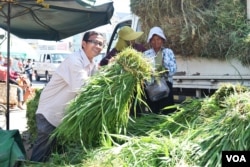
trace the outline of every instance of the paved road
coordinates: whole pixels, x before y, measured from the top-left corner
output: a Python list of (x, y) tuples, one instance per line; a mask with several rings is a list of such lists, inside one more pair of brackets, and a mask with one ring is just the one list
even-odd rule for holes
[[(26, 115), (26, 110), (21, 110), (17, 108), (15, 109), (11, 109), (9, 113), (9, 130), (16, 129), (18, 129), (20, 132), (21, 133), (26, 130), (27, 130), (27, 125), (26, 127), (27, 122)], [(40, 80), (42, 81), (33, 81), (32, 83), (32, 87), (37, 88), (42, 88), (48, 83), (44, 80)], [(6, 122), (6, 118), (4, 114), (0, 114), (0, 128), (7, 130)]]
[[(0, 129), (7, 130), (15, 130), (17, 129), (21, 135), (23, 140), (22, 140), (26, 151), (27, 159), (30, 157), (32, 150), (31, 144), (29, 140), (29, 135), (27, 132), (27, 125), (26, 110), (21, 110), (17, 108), (17, 109), (12, 110), (12, 108), (9, 113), (9, 128), (7, 128), (6, 116), (0, 110)], [(42, 88), (46, 85), (46, 81), (44, 80), (38, 81), (40, 82), (34, 81), (32, 83), (32, 87), (37, 88)]]

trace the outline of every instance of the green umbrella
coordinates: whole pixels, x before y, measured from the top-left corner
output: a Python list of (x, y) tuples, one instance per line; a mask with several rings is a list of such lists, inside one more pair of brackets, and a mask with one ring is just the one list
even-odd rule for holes
[[(0, 0), (0, 27), (6, 30), (20, 38), (29, 39), (40, 39), (58, 41), (93, 28), (104, 25), (109, 23), (114, 11), (113, 2), (105, 3), (97, 6), (93, 5), (89, 5), (94, 1), (89, 0), (89, 3), (84, 3), (84, 1), (78, 0), (44, 0), (44, 2), (40, 0)], [(8, 18), (10, 23), (8, 25)]]

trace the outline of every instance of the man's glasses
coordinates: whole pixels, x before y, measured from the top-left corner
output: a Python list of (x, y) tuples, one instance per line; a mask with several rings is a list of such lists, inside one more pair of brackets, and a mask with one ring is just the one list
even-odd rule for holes
[(100, 47), (104, 47), (105, 46), (104, 43), (94, 40), (88, 40), (86, 41), (95, 45), (99, 45)]

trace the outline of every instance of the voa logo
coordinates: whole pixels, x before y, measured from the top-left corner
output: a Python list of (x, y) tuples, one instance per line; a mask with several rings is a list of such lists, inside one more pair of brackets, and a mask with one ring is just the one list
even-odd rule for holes
[(226, 155), (227, 162), (237, 162), (235, 163), (240, 162), (247, 162), (245, 156), (243, 155)]

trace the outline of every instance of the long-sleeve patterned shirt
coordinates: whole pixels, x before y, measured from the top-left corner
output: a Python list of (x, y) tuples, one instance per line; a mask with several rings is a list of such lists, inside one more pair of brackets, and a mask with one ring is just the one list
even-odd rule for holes
[[(172, 50), (168, 48), (162, 48), (162, 52), (163, 64), (162, 64), (164, 68), (168, 70), (168, 81), (172, 83), (173, 81), (173, 76), (176, 72), (177, 70), (177, 66), (175, 56)], [(154, 66), (155, 66), (156, 62), (155, 64), (155, 58), (157, 54), (153, 48), (146, 50), (144, 53), (145, 58), (147, 58), (151, 60)]]

